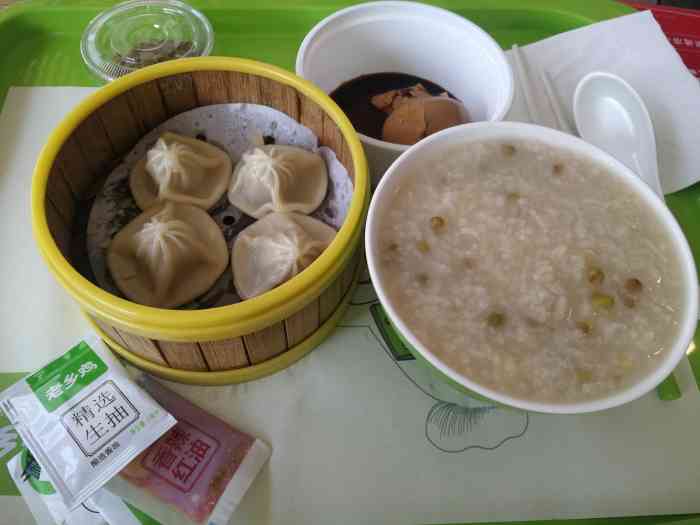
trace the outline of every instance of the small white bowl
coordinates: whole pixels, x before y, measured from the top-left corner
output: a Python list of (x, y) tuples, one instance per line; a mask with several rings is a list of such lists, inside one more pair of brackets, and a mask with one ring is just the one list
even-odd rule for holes
[[(686, 239), (676, 220), (664, 203), (635, 173), (611, 156), (594, 146), (578, 138), (549, 128), (528, 124), (509, 122), (490, 123), (486, 122), (452, 127), (425, 138), (400, 156), (386, 172), (374, 193), (368, 213), (365, 240), (366, 257), (371, 278), (379, 299), (393, 325), (402, 337), (416, 353), (460, 388), (490, 399), (498, 403), (534, 412), (569, 414), (599, 411), (627, 403), (651, 391), (671, 373), (685, 355), (695, 331), (698, 311), (698, 280), (694, 260)], [(394, 193), (405, 174), (413, 172), (412, 167), (423, 158), (432, 158), (456, 145), (468, 144), (486, 140), (535, 140), (591, 160), (604, 166), (612, 177), (620, 178), (641, 197), (649, 212), (656, 216), (672, 239), (681, 263), (684, 284), (683, 311), (677, 338), (672, 347), (654, 370), (630, 386), (599, 399), (577, 402), (545, 403), (510, 396), (500, 391), (482, 386), (451, 368), (440, 360), (414, 336), (411, 330), (397, 314), (385, 292), (378, 270), (377, 233), (380, 221), (380, 210)]]
[[(330, 93), (343, 83), (363, 75), (385, 72), (403, 73), (427, 79), (443, 87), (464, 103), (473, 121), (501, 121), (509, 110), (513, 100), (514, 86), (512, 70), (500, 46), (482, 29), (468, 20), (447, 10), (414, 2), (394, 1), (380, 1), (361, 4), (341, 10), (322, 20), (307, 34), (298, 51), (296, 62), (296, 73), (320, 86), (325, 92)], [(409, 147), (379, 140), (360, 134), (375, 185), (390, 164)]]

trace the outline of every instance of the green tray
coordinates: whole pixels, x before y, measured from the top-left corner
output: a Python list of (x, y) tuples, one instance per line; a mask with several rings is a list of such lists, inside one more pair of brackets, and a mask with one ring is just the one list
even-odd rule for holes
[[(101, 0), (24, 0), (0, 12), (0, 47), (3, 51), (0, 70), (0, 104), (2, 104), (10, 86), (97, 86), (101, 83), (89, 73), (80, 56), (79, 45), (83, 30), (93, 17), (116, 2)], [(213, 24), (216, 40), (213, 54), (251, 58), (274, 64), (293, 71), (297, 48), (305, 35), (319, 20), (341, 8), (358, 2), (343, 0), (259, 0), (253, 4), (236, 0), (191, 0), (191, 4), (204, 12)], [(515, 44), (523, 45), (581, 26), (633, 12), (632, 8), (610, 1), (598, 0), (453, 0), (425, 2), (453, 10), (484, 28), (506, 49)], [(700, 231), (695, 218), (700, 216), (700, 183), (666, 198), (687, 236), (696, 259), (700, 260)], [(661, 523), (664, 517), (635, 520), (578, 520), (585, 525), (617, 523)], [(689, 356), (696, 375), (700, 375), (700, 354), (696, 352)], [(13, 379), (10, 375), (0, 374), (0, 385)], [(0, 478), (0, 493), (15, 493), (12, 489), (4, 492)], [(533, 522), (557, 524), (562, 522)]]
[[(0, 94), (3, 98), (9, 85), (57, 85), (90, 86), (100, 84), (83, 65), (79, 50), (80, 37), (87, 23), (98, 13), (117, 2), (93, 0), (36, 0), (17, 3), (0, 13), (0, 44), (4, 52), (0, 72)], [(293, 70), (296, 51), (305, 34), (320, 20), (338, 9), (357, 2), (341, 0), (257, 0), (254, 4), (233, 0), (191, 0), (190, 4), (202, 10), (212, 22), (215, 33), (214, 54), (253, 58)], [(581, 1), (571, 0), (454, 0), (426, 2), (448, 8), (470, 19), (491, 33), (504, 48), (516, 43), (522, 45), (571, 29), (631, 12), (631, 8), (614, 2), (598, 0)]]

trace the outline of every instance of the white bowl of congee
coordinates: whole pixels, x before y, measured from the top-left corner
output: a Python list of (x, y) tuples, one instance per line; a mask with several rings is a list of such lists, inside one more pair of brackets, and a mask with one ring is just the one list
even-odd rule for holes
[(450, 128), (428, 137), (401, 155), (385, 174), (374, 195), (369, 212), (366, 231), (366, 251), (370, 274), (380, 301), (400, 336), (415, 354), (464, 390), (506, 405), (539, 412), (576, 413), (597, 411), (627, 403), (653, 390), (674, 369), (687, 350), (697, 324), (698, 284), (694, 261), (684, 235), (668, 208), (634, 173), (606, 153), (579, 139), (548, 128), (512, 122), (484, 122)]

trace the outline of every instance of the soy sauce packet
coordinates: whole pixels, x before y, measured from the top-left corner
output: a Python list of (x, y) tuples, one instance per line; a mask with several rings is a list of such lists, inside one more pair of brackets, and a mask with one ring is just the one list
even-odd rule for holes
[(175, 419), (129, 378), (126, 371), (101, 340), (94, 335), (90, 335), (59, 357), (5, 390), (0, 396), (0, 405), (33, 456), (46, 472), (47, 476), (69, 510), (75, 509), (131, 461), (176, 423)]

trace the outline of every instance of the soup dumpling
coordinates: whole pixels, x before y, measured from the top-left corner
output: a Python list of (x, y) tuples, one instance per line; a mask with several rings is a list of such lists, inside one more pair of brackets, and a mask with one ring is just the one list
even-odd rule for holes
[(249, 226), (239, 234), (234, 243), (232, 251), (232, 267), (235, 287), (241, 297), (245, 299), (257, 296), (289, 280), (310, 265), (332, 241), (336, 233), (334, 229), (317, 219), (297, 213), (272, 213)]
[(107, 258), (108, 268), (117, 286), (127, 298), (143, 305), (165, 308), (173, 308), (189, 302), (209, 290), (228, 266), (229, 258), (228, 247), (221, 231), (215, 221), (202, 209), (191, 205), (165, 201), (142, 213), (116, 234), (108, 249)]
[(324, 161), (320, 155), (298, 147), (283, 145), (268, 145), (256, 147), (244, 153), (234, 170), (228, 195), (230, 202), (246, 214), (259, 219), (272, 212), (297, 212), (308, 214), (314, 211), (322, 202), (326, 194), (328, 183), (327, 169)]
[(228, 188), (232, 169), (232, 163), (227, 153), (219, 148), (203, 141), (173, 133), (167, 132), (161, 136), (153, 147), (149, 149), (145, 157), (136, 163), (131, 172), (129, 181), (131, 191), (139, 208), (145, 210), (158, 201), (168, 200), (195, 205), (206, 210), (215, 205)]

